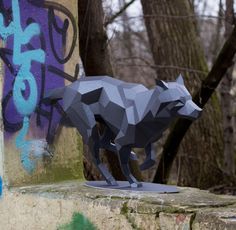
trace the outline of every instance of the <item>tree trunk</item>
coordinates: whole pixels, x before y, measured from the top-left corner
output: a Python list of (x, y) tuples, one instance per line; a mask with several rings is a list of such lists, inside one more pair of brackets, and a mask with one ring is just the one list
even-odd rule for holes
[[(111, 66), (108, 44), (109, 46), (106, 32), (104, 28), (104, 14), (102, 6), (102, 0), (78, 0), (79, 21), (79, 25), (80, 53), (86, 75), (87, 76), (91, 76), (106, 75), (113, 76), (112, 64)], [(110, 169), (115, 179), (120, 180), (126, 180), (122, 173), (119, 165), (118, 158), (112, 153), (106, 150), (105, 153), (108, 163)], [(132, 161), (131, 164), (131, 168), (134, 175), (138, 180), (142, 180), (141, 174), (136, 162)], [(87, 171), (88, 178), (95, 179), (99, 177), (97, 175), (89, 176)], [(87, 169), (90, 170), (90, 168)]]
[(106, 75), (113, 76), (113, 72), (110, 60), (110, 57), (108, 47), (107, 35), (105, 30), (103, 26), (104, 21), (104, 15), (102, 5), (102, 0), (91, 1), (93, 0), (78, 0), (79, 26), (80, 53), (84, 68), (87, 76)]
[[(232, 65), (232, 66), (227, 72), (221, 84), (220, 90), (223, 119), (223, 125), (224, 131), (223, 129), (224, 139), (224, 168), (226, 172), (230, 175), (234, 175), (235, 171), (235, 167), (234, 146), (234, 132), (233, 125), (234, 127), (233, 120), (233, 104), (232, 97), (230, 93), (230, 92), (232, 88), (232, 83), (233, 79), (232, 77), (234, 65)], [(225, 27), (225, 38), (227, 39), (231, 33), (232, 31), (234, 19), (234, 1), (232, 0), (226, 0)]]
[[(199, 43), (199, 39), (197, 36), (195, 20), (192, 16), (194, 12), (188, 0), (182, 0), (170, 1), (162, 0), (158, 1), (152, 0), (141, 0), (142, 3), (145, 21), (155, 64), (163, 67), (156, 70), (158, 79), (169, 80), (174, 80), (180, 73), (184, 75), (185, 83), (192, 94), (196, 89), (200, 87), (201, 82), (206, 76), (208, 70), (202, 49)], [(221, 120), (221, 111), (217, 97), (215, 94), (204, 109), (202, 116), (198, 121), (196, 121), (188, 131), (182, 142), (178, 152), (178, 185), (191, 186), (203, 188), (209, 187), (220, 183), (222, 178), (221, 170), (223, 147), (223, 142)], [(159, 165), (158, 170), (159, 175), (156, 175), (154, 182), (164, 182), (167, 178), (162, 173), (166, 165)], [(176, 135), (176, 139), (180, 138)], [(166, 143), (171, 145), (172, 143)]]
[[(127, 57), (132, 57), (133, 55), (133, 44), (131, 40), (132, 38), (131, 39), (132, 34), (131, 33), (131, 29), (129, 23), (128, 15), (126, 11), (124, 11), (121, 16), (122, 22), (123, 31), (122, 36), (124, 49), (127, 53)], [(125, 0), (119, 0), (119, 3), (121, 9), (125, 4)], [(131, 61), (132, 65), (133, 63), (133, 58)]]

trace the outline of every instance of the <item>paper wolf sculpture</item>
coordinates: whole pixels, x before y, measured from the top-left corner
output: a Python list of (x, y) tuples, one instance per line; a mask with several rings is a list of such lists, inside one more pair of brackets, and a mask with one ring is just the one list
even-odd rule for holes
[[(143, 185), (130, 173), (129, 163), (129, 159), (136, 159), (135, 155), (131, 150), (133, 147), (145, 149), (146, 159), (140, 167), (143, 170), (149, 168), (155, 163), (154, 156), (151, 145), (160, 138), (163, 132), (175, 118), (180, 117), (194, 120), (199, 117), (201, 110), (192, 100), (192, 97), (184, 85), (183, 76), (179, 76), (176, 81), (172, 82), (157, 81), (157, 86), (150, 90), (140, 84), (129, 83), (106, 76), (99, 76), (95, 77), (85, 77), (80, 79), (65, 87), (52, 90), (48, 92), (44, 99), (45, 103), (52, 103), (62, 99), (63, 101), (63, 108), (73, 126), (77, 128), (81, 135), (85, 143), (87, 143), (92, 154), (93, 160), (95, 164), (109, 185), (117, 185), (117, 183), (106, 167), (101, 161), (99, 155), (99, 149), (102, 148), (117, 153), (122, 171), (132, 187), (139, 187)], [(105, 125), (105, 130), (101, 136), (98, 130), (97, 121)]]

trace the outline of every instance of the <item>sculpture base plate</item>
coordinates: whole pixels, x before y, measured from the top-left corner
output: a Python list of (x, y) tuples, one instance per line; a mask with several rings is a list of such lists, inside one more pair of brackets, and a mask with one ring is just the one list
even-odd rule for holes
[(144, 182), (142, 182), (142, 187), (135, 188), (131, 187), (128, 181), (117, 181), (118, 185), (115, 186), (106, 184), (106, 181), (87, 181), (84, 185), (88, 187), (96, 188), (101, 189), (108, 189), (123, 190), (127, 191), (144, 192), (166, 193), (178, 193), (179, 191), (179, 189), (175, 186), (159, 184)]

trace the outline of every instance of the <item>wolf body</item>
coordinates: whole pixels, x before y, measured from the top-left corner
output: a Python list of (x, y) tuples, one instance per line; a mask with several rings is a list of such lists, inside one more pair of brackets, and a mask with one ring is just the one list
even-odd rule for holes
[[(65, 87), (52, 90), (45, 96), (44, 101), (51, 103), (61, 99), (63, 100), (63, 108), (73, 126), (77, 128), (86, 144), (88, 144), (95, 164), (109, 185), (117, 185), (115, 180), (100, 159), (99, 154), (99, 149), (103, 148), (111, 151), (117, 153), (122, 171), (133, 188), (142, 185), (137, 181), (131, 173), (129, 167), (129, 158), (135, 159), (135, 154), (130, 150), (134, 147), (141, 148), (145, 148), (146, 155), (146, 159), (140, 167), (142, 169), (146, 169), (152, 166), (155, 161), (151, 145), (160, 138), (171, 122), (177, 117), (182, 117), (190, 119), (195, 119), (199, 117), (201, 110), (192, 100), (191, 96), (185, 86), (181, 75), (176, 81), (167, 83), (163, 81), (157, 81), (157, 86), (150, 90), (140, 84), (129, 83), (112, 78), (108, 76), (101, 76), (97, 77), (84, 77)], [(99, 135), (97, 122), (101, 123), (105, 125), (105, 130), (103, 134)]]

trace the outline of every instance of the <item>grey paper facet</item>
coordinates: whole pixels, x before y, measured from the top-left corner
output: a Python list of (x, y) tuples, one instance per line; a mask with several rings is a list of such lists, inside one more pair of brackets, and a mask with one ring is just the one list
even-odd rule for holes
[[(157, 86), (150, 90), (140, 84), (129, 83), (112, 78), (108, 76), (97, 76), (95, 77), (84, 77), (63, 88), (51, 90), (44, 98), (44, 102), (49, 103), (53, 103), (58, 100), (63, 100), (63, 109), (73, 126), (77, 128), (81, 135), (84, 142), (88, 145), (92, 155), (94, 163), (109, 185), (117, 185), (115, 180), (100, 159), (99, 150), (101, 148), (110, 150), (118, 156), (121, 168), (131, 187), (139, 187), (143, 185), (130, 173), (129, 162), (130, 159), (138, 159), (131, 150), (133, 147), (145, 149), (146, 159), (140, 167), (143, 170), (148, 169), (155, 164), (155, 155), (152, 147), (152, 143), (158, 140), (174, 119), (181, 117), (193, 120), (197, 119), (202, 111), (192, 100), (192, 98), (185, 86), (182, 76), (179, 76), (176, 81), (172, 82), (157, 81)], [(100, 134), (97, 126), (97, 122), (101, 123), (105, 125), (104, 133)]]

